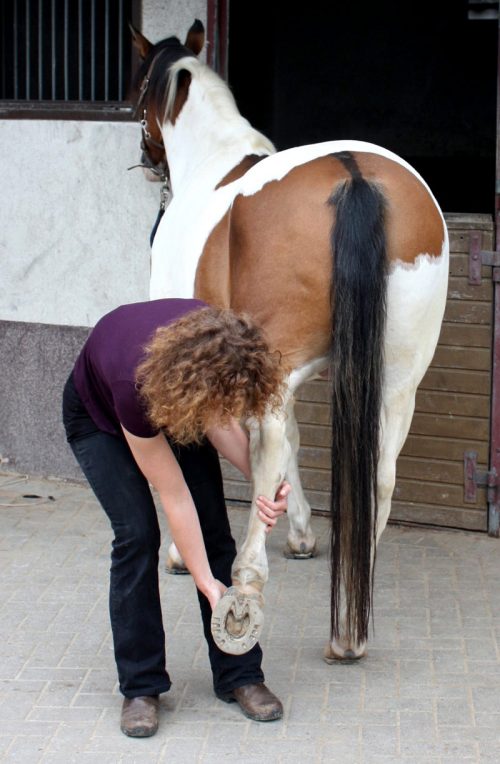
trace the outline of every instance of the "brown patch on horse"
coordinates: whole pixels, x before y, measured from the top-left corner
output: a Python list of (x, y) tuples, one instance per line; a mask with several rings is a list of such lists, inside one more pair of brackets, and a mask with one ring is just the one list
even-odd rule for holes
[(260, 161), (265, 158), (266, 155), (259, 155), (251, 154), (253, 155), (248, 155), (243, 158), (240, 163), (230, 170), (216, 186), (216, 190), (240, 178), (252, 167)]
[[(229, 241), (229, 227), (230, 213), (229, 210), (214, 228), (208, 238), (198, 265), (195, 281), (195, 296), (210, 304), (220, 307), (229, 307), (229, 261), (228, 257)], [(266, 157), (263, 155), (256, 155), (252, 154), (244, 157), (235, 167), (230, 170), (216, 186), (216, 190), (240, 178), (252, 167)]]
[[(216, 225), (208, 239), (199, 262), (195, 285), (195, 295), (208, 302), (248, 313), (265, 329), (271, 345), (281, 351), (287, 364), (296, 368), (317, 357), (327, 355), (331, 336), (330, 287), (335, 278), (332, 272), (331, 232), (336, 213), (329, 201), (339, 184), (352, 178), (352, 169), (333, 155), (326, 155), (295, 167), (279, 181), (271, 180), (250, 196), (238, 195), (222, 220)], [(378, 185), (387, 202), (386, 217), (387, 250), (389, 261), (413, 264), (420, 253), (441, 256), (444, 232), (441, 216), (427, 190), (413, 174), (396, 162), (374, 154), (352, 152), (362, 177)]]
[(430, 194), (426, 188), (413, 173), (398, 163), (385, 157), (371, 153), (353, 152), (353, 156), (364, 179), (378, 185), (387, 200), (386, 219), (386, 229), (388, 257), (391, 262), (400, 261), (411, 265), (421, 253), (437, 257), (441, 255), (445, 234), (443, 222)]
[(194, 292), (195, 297), (217, 307), (230, 308), (229, 285), (229, 228), (230, 212), (229, 210), (214, 228), (206, 241), (201, 258), (198, 263), (195, 279)]
[[(329, 288), (331, 277), (330, 233), (332, 225), (332, 211), (328, 201), (335, 185), (351, 176), (343, 166), (330, 157), (323, 157), (294, 168), (280, 181), (271, 181), (252, 196), (238, 195), (225, 219), (212, 231), (199, 263), (195, 293), (203, 299), (210, 298), (217, 290), (217, 304), (224, 304), (239, 312), (248, 312), (264, 328), (273, 347), (281, 350), (287, 363), (297, 367), (311, 358), (327, 354), (330, 334), (330, 311)], [(226, 262), (216, 251), (218, 244), (227, 247)], [(219, 270), (219, 278), (212, 272), (212, 265)], [(209, 277), (211, 286), (206, 286)]]

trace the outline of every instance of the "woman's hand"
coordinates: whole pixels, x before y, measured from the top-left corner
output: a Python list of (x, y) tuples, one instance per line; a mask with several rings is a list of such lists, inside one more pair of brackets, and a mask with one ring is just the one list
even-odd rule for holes
[(287, 481), (283, 481), (277, 490), (274, 501), (272, 501), (263, 496), (259, 496), (256, 501), (259, 519), (266, 524), (266, 533), (270, 532), (276, 524), (278, 517), (287, 511), (287, 498), (292, 488)]
[(209, 601), (212, 611), (225, 592), (227, 588), (223, 583), (218, 580), (214, 578), (212, 582), (207, 586), (203, 592)]

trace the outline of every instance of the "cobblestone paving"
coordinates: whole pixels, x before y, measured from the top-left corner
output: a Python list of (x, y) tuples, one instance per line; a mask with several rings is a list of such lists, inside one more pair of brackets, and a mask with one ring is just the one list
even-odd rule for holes
[[(379, 548), (376, 589), (375, 630), (367, 658), (354, 665), (327, 666), (321, 658), (328, 627), (327, 521), (316, 516), (312, 522), (320, 541), (318, 558), (308, 561), (287, 561), (281, 554), (286, 534), (286, 521), (268, 539), (271, 578), (266, 591), (267, 606), (263, 640), (267, 684), (284, 700), (285, 716), (280, 722), (261, 724), (244, 719), (236, 705), (226, 705), (214, 697), (192, 579), (160, 573), (172, 690), (161, 698), (161, 728), (154, 738), (138, 740), (127, 739), (118, 728), (121, 698), (117, 688), (107, 612), (107, 583), (110, 536), (107, 521), (89, 490), (82, 485), (5, 475), (0, 475), (0, 761), (36, 764), (158, 764), (169, 762), (215, 764), (229, 760), (238, 764), (310, 762), (452, 764), (459, 762), (500, 762), (500, 542), (478, 534), (388, 527)], [(240, 539), (246, 524), (246, 510), (234, 507), (230, 512), (233, 529)]]

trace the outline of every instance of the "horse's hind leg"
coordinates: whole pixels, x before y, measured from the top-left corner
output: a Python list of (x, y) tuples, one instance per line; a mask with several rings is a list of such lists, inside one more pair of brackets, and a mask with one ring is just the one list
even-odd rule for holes
[(174, 542), (171, 542), (168, 549), (165, 564), (166, 572), (172, 574), (184, 574), (188, 576), (189, 572)]
[(262, 592), (268, 577), (268, 565), (265, 547), (266, 535), (266, 525), (258, 518), (256, 500), (260, 496), (274, 497), (279, 486), (285, 476), (290, 450), (286, 435), (285, 415), (280, 416), (268, 415), (260, 425), (250, 424), (250, 444), (253, 480), (253, 497), (246, 539), (241, 548), (233, 564), (232, 577), (233, 585), (221, 599), (215, 608), (212, 617), (212, 631), (216, 645), (226, 653), (241, 654), (251, 649), (258, 640), (263, 621), (263, 608), (264, 600)]
[(310, 506), (305, 497), (300, 478), (298, 466), (298, 453), (300, 441), (299, 431), (293, 408), (293, 400), (291, 400), (287, 408), (286, 427), (286, 435), (291, 449), (286, 472), (287, 479), (292, 489), (288, 499), (288, 510), (289, 530), (285, 552), (286, 557), (296, 559), (305, 559), (314, 556), (316, 540), (310, 525), (311, 511)]

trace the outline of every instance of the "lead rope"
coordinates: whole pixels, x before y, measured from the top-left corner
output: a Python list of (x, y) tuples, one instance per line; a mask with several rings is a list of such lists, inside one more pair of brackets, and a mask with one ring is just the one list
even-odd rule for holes
[(156, 235), (157, 229), (172, 195), (169, 177), (164, 173), (144, 163), (140, 163), (132, 166), (126, 169), (131, 170), (137, 168), (148, 169), (156, 175), (160, 177), (161, 186), (160, 189), (160, 202), (158, 214), (150, 235), (150, 246), (152, 247), (155, 235)]
[(160, 199), (160, 205), (157, 217), (150, 235), (150, 247), (152, 247), (157, 230), (164, 213), (171, 194), (169, 180), (164, 174), (161, 178)]

